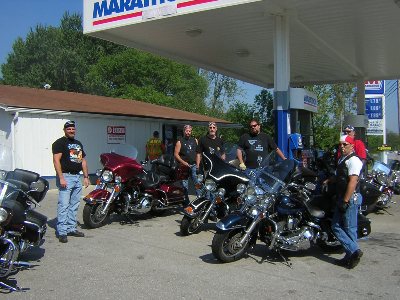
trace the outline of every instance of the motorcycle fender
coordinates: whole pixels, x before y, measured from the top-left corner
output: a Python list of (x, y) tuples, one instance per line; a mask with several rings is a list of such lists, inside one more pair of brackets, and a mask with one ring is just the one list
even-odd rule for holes
[(107, 200), (110, 196), (110, 192), (106, 190), (102, 189), (96, 189), (98, 190), (94, 190), (84, 197), (84, 201), (89, 204), (93, 204), (106, 202)]
[(211, 202), (210, 200), (204, 197), (200, 197), (191, 202), (191, 203), (187, 206), (191, 208), (191, 214), (190, 212), (189, 214), (187, 209), (184, 209), (184, 214), (190, 218), (195, 218), (203, 208)]
[(235, 212), (228, 215), (223, 218), (216, 224), (217, 230), (217, 232), (226, 231), (228, 231), (239, 228), (246, 228), (247, 225), (249, 221), (249, 217), (245, 214), (240, 212)]

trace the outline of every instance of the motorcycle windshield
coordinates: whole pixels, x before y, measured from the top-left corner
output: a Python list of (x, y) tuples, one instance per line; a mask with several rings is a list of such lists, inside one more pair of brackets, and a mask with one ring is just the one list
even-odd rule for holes
[(387, 175), (389, 175), (390, 171), (390, 168), (385, 164), (381, 162), (377, 161), (375, 161), (373, 165), (372, 171), (377, 173), (381, 172)]
[(257, 184), (261, 185), (265, 192), (274, 193), (280, 191), (290, 178), (295, 171), (296, 165), (295, 161), (288, 159), (277, 163), (271, 166), (267, 166), (262, 169), (258, 174), (256, 180)]
[(15, 200), (18, 195), (18, 194), (16, 191), (16, 187), (13, 185), (4, 180), (0, 179), (0, 206), (4, 206), (7, 201)]
[(116, 153), (116, 154), (134, 159), (136, 159), (138, 154), (138, 152), (137, 148), (132, 145), (128, 144), (118, 144), (113, 147), (110, 152), (112, 153)]

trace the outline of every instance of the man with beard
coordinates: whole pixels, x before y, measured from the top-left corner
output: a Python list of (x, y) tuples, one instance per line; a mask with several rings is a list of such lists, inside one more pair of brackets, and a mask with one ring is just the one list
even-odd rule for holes
[[(265, 133), (261, 132), (260, 123), (254, 119), (250, 121), (250, 133), (246, 133), (241, 136), (239, 140), (237, 152), (237, 156), (239, 161), (239, 166), (244, 172), (247, 168), (247, 173), (250, 170), (256, 169), (261, 161), (267, 156), (270, 151), (275, 151), (281, 159), (285, 160), (287, 158), (285, 156), (270, 136)], [(243, 151), (246, 156), (245, 161), (243, 155)]]
[(225, 149), (223, 140), (217, 136), (217, 132), (218, 128), (215, 122), (209, 122), (208, 131), (207, 135), (200, 138), (198, 146), (196, 152), (197, 152), (196, 159), (196, 163), (197, 169), (199, 169), (202, 157), (202, 153), (205, 153), (207, 155), (214, 153), (219, 156), (225, 161)]

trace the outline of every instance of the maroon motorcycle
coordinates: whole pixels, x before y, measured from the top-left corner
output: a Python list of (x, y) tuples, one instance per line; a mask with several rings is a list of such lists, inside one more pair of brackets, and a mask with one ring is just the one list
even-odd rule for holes
[[(104, 167), (95, 173), (98, 177), (95, 189), (84, 198), (85, 204), (83, 211), (83, 220), (85, 225), (89, 228), (97, 228), (104, 225), (107, 221), (108, 216), (113, 213), (127, 216), (129, 219), (134, 216), (149, 213), (158, 216), (165, 212), (165, 210), (182, 205), (184, 201), (184, 191), (179, 181), (188, 177), (189, 172), (189, 168), (179, 165), (171, 155), (163, 155), (158, 159), (150, 162), (143, 161), (139, 163), (136, 159), (138, 153), (136, 148), (130, 145), (119, 145), (116, 149), (111, 151), (111, 153), (104, 153), (100, 155), (100, 161)], [(143, 167), (149, 163), (151, 167), (149, 171)]]

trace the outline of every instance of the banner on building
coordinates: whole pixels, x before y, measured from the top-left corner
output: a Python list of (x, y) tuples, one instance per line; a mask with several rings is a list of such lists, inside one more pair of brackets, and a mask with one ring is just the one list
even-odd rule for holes
[(126, 142), (126, 127), (124, 126), (107, 126), (107, 143), (110, 144), (125, 144)]

